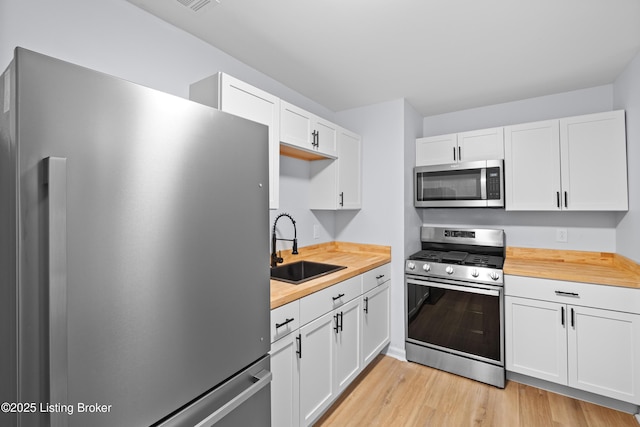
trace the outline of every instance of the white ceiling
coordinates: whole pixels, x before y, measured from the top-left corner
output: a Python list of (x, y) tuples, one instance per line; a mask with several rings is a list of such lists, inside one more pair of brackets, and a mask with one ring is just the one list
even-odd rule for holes
[(232, 0), (213, 0), (197, 12), (191, 9), (194, 5), (205, 0), (126, 0), (192, 34), (335, 112), (404, 97), (424, 116), (488, 105), (612, 83), (640, 49), (640, 0), (632, 0)]

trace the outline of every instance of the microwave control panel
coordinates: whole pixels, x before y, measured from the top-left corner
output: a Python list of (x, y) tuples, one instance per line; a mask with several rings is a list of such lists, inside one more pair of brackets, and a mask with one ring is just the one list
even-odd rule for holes
[(497, 200), (501, 199), (501, 179), (500, 168), (487, 168), (486, 173), (487, 199), (492, 200)]

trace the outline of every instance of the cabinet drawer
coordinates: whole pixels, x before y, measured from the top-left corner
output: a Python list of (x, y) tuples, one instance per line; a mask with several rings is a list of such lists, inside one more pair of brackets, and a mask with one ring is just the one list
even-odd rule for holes
[(301, 326), (336, 308), (361, 295), (362, 293), (362, 275), (360, 275), (341, 282), (305, 297), (300, 300), (300, 304)]
[(505, 295), (569, 304), (579, 306), (592, 307), (631, 313), (640, 314), (640, 289), (594, 284), (517, 276), (505, 275)]
[(272, 343), (298, 329), (300, 325), (300, 301), (296, 300), (275, 309), (271, 310), (271, 320), (270, 329), (271, 343)]
[(390, 263), (388, 263), (363, 273), (363, 294), (371, 290), (377, 286), (382, 284), (390, 279)]

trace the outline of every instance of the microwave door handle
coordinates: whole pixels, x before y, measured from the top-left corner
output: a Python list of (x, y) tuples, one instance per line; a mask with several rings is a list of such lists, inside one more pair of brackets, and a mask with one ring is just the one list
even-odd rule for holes
[(487, 200), (487, 190), (486, 186), (487, 184), (486, 175), (487, 171), (486, 168), (481, 168), (480, 171), (480, 178), (481, 200)]

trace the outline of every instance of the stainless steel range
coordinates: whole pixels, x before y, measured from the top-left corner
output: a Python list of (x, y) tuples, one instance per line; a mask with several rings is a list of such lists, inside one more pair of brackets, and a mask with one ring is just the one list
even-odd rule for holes
[(493, 229), (465, 229), (450, 227), (423, 227), (421, 229), (422, 250), (412, 255), (405, 263), (405, 278), (407, 294), (406, 317), (406, 352), (408, 360), (450, 372), (503, 388), (505, 384), (503, 265), (505, 254), (505, 235), (503, 230)]

